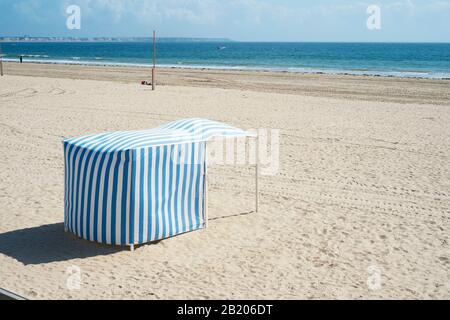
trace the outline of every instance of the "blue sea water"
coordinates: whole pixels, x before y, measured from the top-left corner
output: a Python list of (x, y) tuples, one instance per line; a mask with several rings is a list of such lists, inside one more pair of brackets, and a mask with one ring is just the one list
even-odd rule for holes
[[(157, 47), (158, 65), (170, 67), (271, 70), (302, 72), (342, 73), (405, 77), (442, 78), (450, 79), (450, 44), (411, 43), (293, 43), (215, 42), (160, 42)], [(148, 42), (72, 42), (56, 43), (42, 42), (38, 43), (26, 42), (6, 43), (1, 44), (6, 60), (17, 60), (19, 55), (24, 55), (24, 61), (59, 63), (114, 65), (150, 65), (152, 56), (152, 44)]]

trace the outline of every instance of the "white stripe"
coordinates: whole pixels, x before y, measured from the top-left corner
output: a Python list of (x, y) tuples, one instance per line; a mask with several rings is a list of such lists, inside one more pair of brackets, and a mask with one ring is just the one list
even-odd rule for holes
[(191, 211), (193, 223), (193, 225), (197, 226), (198, 224), (195, 208), (197, 191), (197, 182), (198, 184), (197, 174), (198, 170), (197, 169), (199, 159), (198, 154), (199, 148), (199, 144), (194, 144), (193, 146), (194, 158), (194, 164), (190, 164), (194, 166), (192, 181), (192, 185), (191, 204)]
[(91, 211), (90, 221), (88, 223), (87, 218), (88, 205), (90, 206), (90, 203), (88, 204), (88, 199), (89, 181), (92, 168), (92, 160), (95, 155), (95, 153), (93, 153), (90, 158), (87, 167), (85, 182), (84, 188), (85, 192), (83, 202), (84, 200), (84, 210), (83, 214), (84, 220), (83, 232), (85, 236), (86, 240), (87, 238), (87, 229), (89, 225), (90, 227), (93, 220), (92, 219), (93, 215)]
[[(101, 158), (101, 154), (99, 154), (95, 162), (94, 169), (91, 192), (90, 214), (90, 240), (94, 242), (94, 214), (96, 206), (95, 197), (95, 192), (97, 185), (97, 179), (99, 167), (100, 160)], [(93, 159), (95, 155), (94, 154), (92, 159)]]
[(177, 164), (176, 156), (178, 155), (179, 146), (177, 145), (169, 147), (171, 148), (170, 159), (172, 167), (172, 173), (173, 171), (172, 179), (173, 180), (169, 182), (172, 184), (172, 196), (170, 205), (171, 221), (171, 226), (173, 234), (175, 234), (176, 227), (176, 222), (175, 203), (177, 195), (175, 194), (174, 193), (176, 189), (176, 182)]
[(136, 152), (136, 170), (135, 179), (136, 177), (135, 186), (135, 199), (131, 200), (135, 202), (134, 215), (134, 244), (138, 243), (139, 237), (139, 223), (140, 201), (140, 179), (141, 161), (141, 157), (140, 152)]
[(65, 228), (67, 229), (68, 227), (67, 222), (68, 224), (68, 207), (69, 189), (69, 184), (68, 184), (70, 173), (70, 166), (68, 162), (68, 153), (70, 145), (66, 144), (65, 147), (65, 192), (64, 221)]
[(189, 230), (190, 230), (191, 224), (190, 220), (189, 205), (188, 201), (191, 196), (189, 188), (191, 179), (191, 167), (190, 163), (191, 161), (192, 145), (186, 145), (186, 164), (188, 164), (186, 172), (186, 176), (185, 181), (186, 179), (185, 190), (184, 205), (185, 229), (186, 227), (185, 232)]
[(84, 170), (86, 163), (86, 158), (88, 154), (88, 151), (86, 151), (80, 163), (80, 178), (78, 182), (77, 206), (77, 216), (78, 214), (77, 221), (78, 230), (79, 234), (77, 235), (81, 236), (81, 229), (83, 226), (83, 229), (85, 225), (81, 226), (81, 217), (83, 213), (81, 210), (82, 199), (81, 200), (84, 182)]
[(205, 164), (205, 153), (206, 143), (202, 143), (200, 144), (201, 152), (200, 158), (201, 160), (201, 168), (200, 183), (199, 197), (200, 195), (199, 202), (199, 224), (202, 225), (204, 224), (204, 214), (203, 210), (204, 210), (203, 206), (205, 194), (204, 193), (204, 182), (205, 176), (204, 178), (205, 172), (204, 168)]
[[(170, 229), (169, 220), (169, 214), (168, 210), (169, 202), (169, 183), (171, 183), (170, 179), (169, 181), (170, 175), (170, 147), (167, 147), (166, 153), (165, 151), (166, 159), (165, 157), (166, 162), (165, 173), (165, 183), (164, 198), (163, 196), (164, 202), (164, 208), (163, 213), (164, 211), (165, 225), (165, 234), (162, 234), (164, 238), (168, 237)], [(164, 155), (164, 150), (163, 153)]]
[(72, 160), (76, 149), (74, 146), (71, 151), (68, 155), (68, 166), (69, 170), (68, 185), (68, 191), (67, 212), (67, 217), (68, 229), (73, 232), (75, 231), (72, 228), (71, 222), (72, 216), (72, 205), (73, 201), (72, 199), (73, 195), (73, 191), (72, 184), (74, 177), (73, 170), (74, 172), (74, 165), (72, 165)]
[(126, 226), (126, 235), (125, 240), (126, 238), (126, 244), (131, 244), (130, 239), (130, 211), (131, 201), (135, 201), (131, 199), (131, 189), (133, 188), (132, 183), (132, 170), (133, 156), (133, 152), (131, 149), (129, 152), (128, 174), (128, 178), (127, 187), (128, 185), (126, 204), (126, 222), (125, 220)]
[(151, 179), (151, 195), (150, 193), (151, 201), (151, 214), (150, 212), (151, 218), (151, 237), (148, 241), (152, 241), (156, 240), (156, 231), (155, 227), (156, 221), (156, 209), (155, 205), (156, 201), (155, 194), (155, 182), (156, 178), (155, 174), (156, 160), (156, 148), (152, 148), (151, 150), (152, 154), (152, 160), (151, 173), (152, 173), (150, 177)]
[(79, 149), (75, 159), (74, 166), (75, 170), (74, 171), (74, 182), (72, 198), (72, 204), (73, 202), (71, 209), (72, 221), (71, 219), (72, 225), (72, 229), (74, 233), (78, 234), (76, 231), (77, 221), (75, 220), (76, 216), (76, 212), (75, 208), (78, 209), (77, 207), (78, 203), (77, 202), (78, 184), (78, 180), (79, 162), (82, 151), (83, 150)]
[(184, 167), (183, 162), (184, 164), (185, 149), (185, 145), (180, 145), (180, 154), (178, 158), (179, 170), (179, 179), (177, 197), (177, 221), (179, 233), (182, 233), (184, 229), (183, 228), (182, 221), (184, 213), (182, 209), (182, 189), (184, 177)]
[(102, 169), (100, 175), (100, 179), (99, 192), (97, 212), (98, 212), (97, 219), (98, 226), (97, 227), (97, 239), (100, 243), (101, 242), (103, 238), (102, 228), (103, 216), (102, 212), (103, 210), (103, 205), (104, 187), (104, 182), (106, 171), (107, 164), (109, 160), (110, 156), (111, 155), (107, 152), (104, 160)]
[(118, 182), (117, 180), (118, 185), (117, 189), (116, 206), (116, 224), (115, 228), (116, 236), (116, 240), (115, 244), (117, 245), (121, 244), (121, 229), (122, 223), (121, 219), (122, 209), (122, 200), (123, 202), (122, 195), (123, 179), (125, 163), (125, 153), (121, 154), (120, 164), (118, 170)]
[(112, 201), (113, 184), (114, 176), (114, 171), (118, 156), (117, 152), (116, 151), (113, 155), (113, 160), (110, 167), (108, 179), (108, 186), (106, 214), (106, 242), (111, 245), (111, 229), (112, 207), (111, 209)]
[(148, 160), (149, 154), (149, 150), (145, 148), (144, 153), (144, 157), (143, 161), (144, 169), (143, 193), (144, 194), (143, 211), (144, 216), (143, 219), (143, 242), (147, 242), (148, 238), (148, 191), (149, 193), (148, 186), (148, 175), (149, 169), (148, 171), (149, 162), (148, 164), (149, 158)]
[(163, 216), (162, 199), (162, 195), (164, 191), (162, 189), (163, 169), (162, 171), (163, 165), (163, 147), (159, 147), (159, 166), (158, 171), (159, 169), (158, 182), (158, 229), (159, 233), (158, 235), (158, 239), (162, 239), (162, 224)]
[[(97, 177), (99, 164), (101, 156), (100, 154), (95, 162), (95, 165), (93, 162), (94, 168), (94, 172), (92, 180), (91, 197), (91, 202), (90, 204), (91, 208), (90, 213), (91, 211), (89, 234), (89, 240), (94, 241), (94, 220), (95, 200), (95, 190), (97, 187)], [(92, 161), (93, 161), (95, 154), (92, 157)]]

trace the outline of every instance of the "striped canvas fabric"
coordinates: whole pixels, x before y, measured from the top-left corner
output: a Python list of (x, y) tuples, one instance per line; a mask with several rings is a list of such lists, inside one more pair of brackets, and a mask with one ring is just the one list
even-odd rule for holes
[(187, 119), (170, 123), (159, 128), (139, 131), (117, 132), (98, 134), (64, 140), (65, 176), (65, 228), (80, 237), (92, 241), (116, 245), (131, 245), (145, 243), (204, 228), (205, 224), (205, 203), (206, 141), (217, 136), (235, 137), (254, 136), (250, 133), (218, 122), (202, 119)]

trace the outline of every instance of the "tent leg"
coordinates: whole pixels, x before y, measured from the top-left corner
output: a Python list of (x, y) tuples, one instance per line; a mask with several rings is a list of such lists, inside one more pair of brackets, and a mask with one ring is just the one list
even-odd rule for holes
[(256, 152), (255, 163), (256, 161), (255, 170), (255, 211), (258, 212), (259, 212), (259, 136), (257, 136), (256, 139), (256, 146), (255, 148)]
[(134, 252), (135, 248), (134, 245), (130, 245), (130, 251), (133, 252)]

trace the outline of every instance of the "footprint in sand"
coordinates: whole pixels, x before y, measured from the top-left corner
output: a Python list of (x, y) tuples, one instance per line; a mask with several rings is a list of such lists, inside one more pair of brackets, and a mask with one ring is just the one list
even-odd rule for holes
[(1, 98), (8, 98), (15, 97), (26, 98), (35, 96), (38, 92), (35, 89), (31, 88), (27, 88), (18, 91), (8, 92), (0, 95)]
[(66, 93), (66, 91), (60, 88), (54, 88), (48, 92), (50, 93), (49, 94), (57, 96), (60, 95), (65, 95)]

